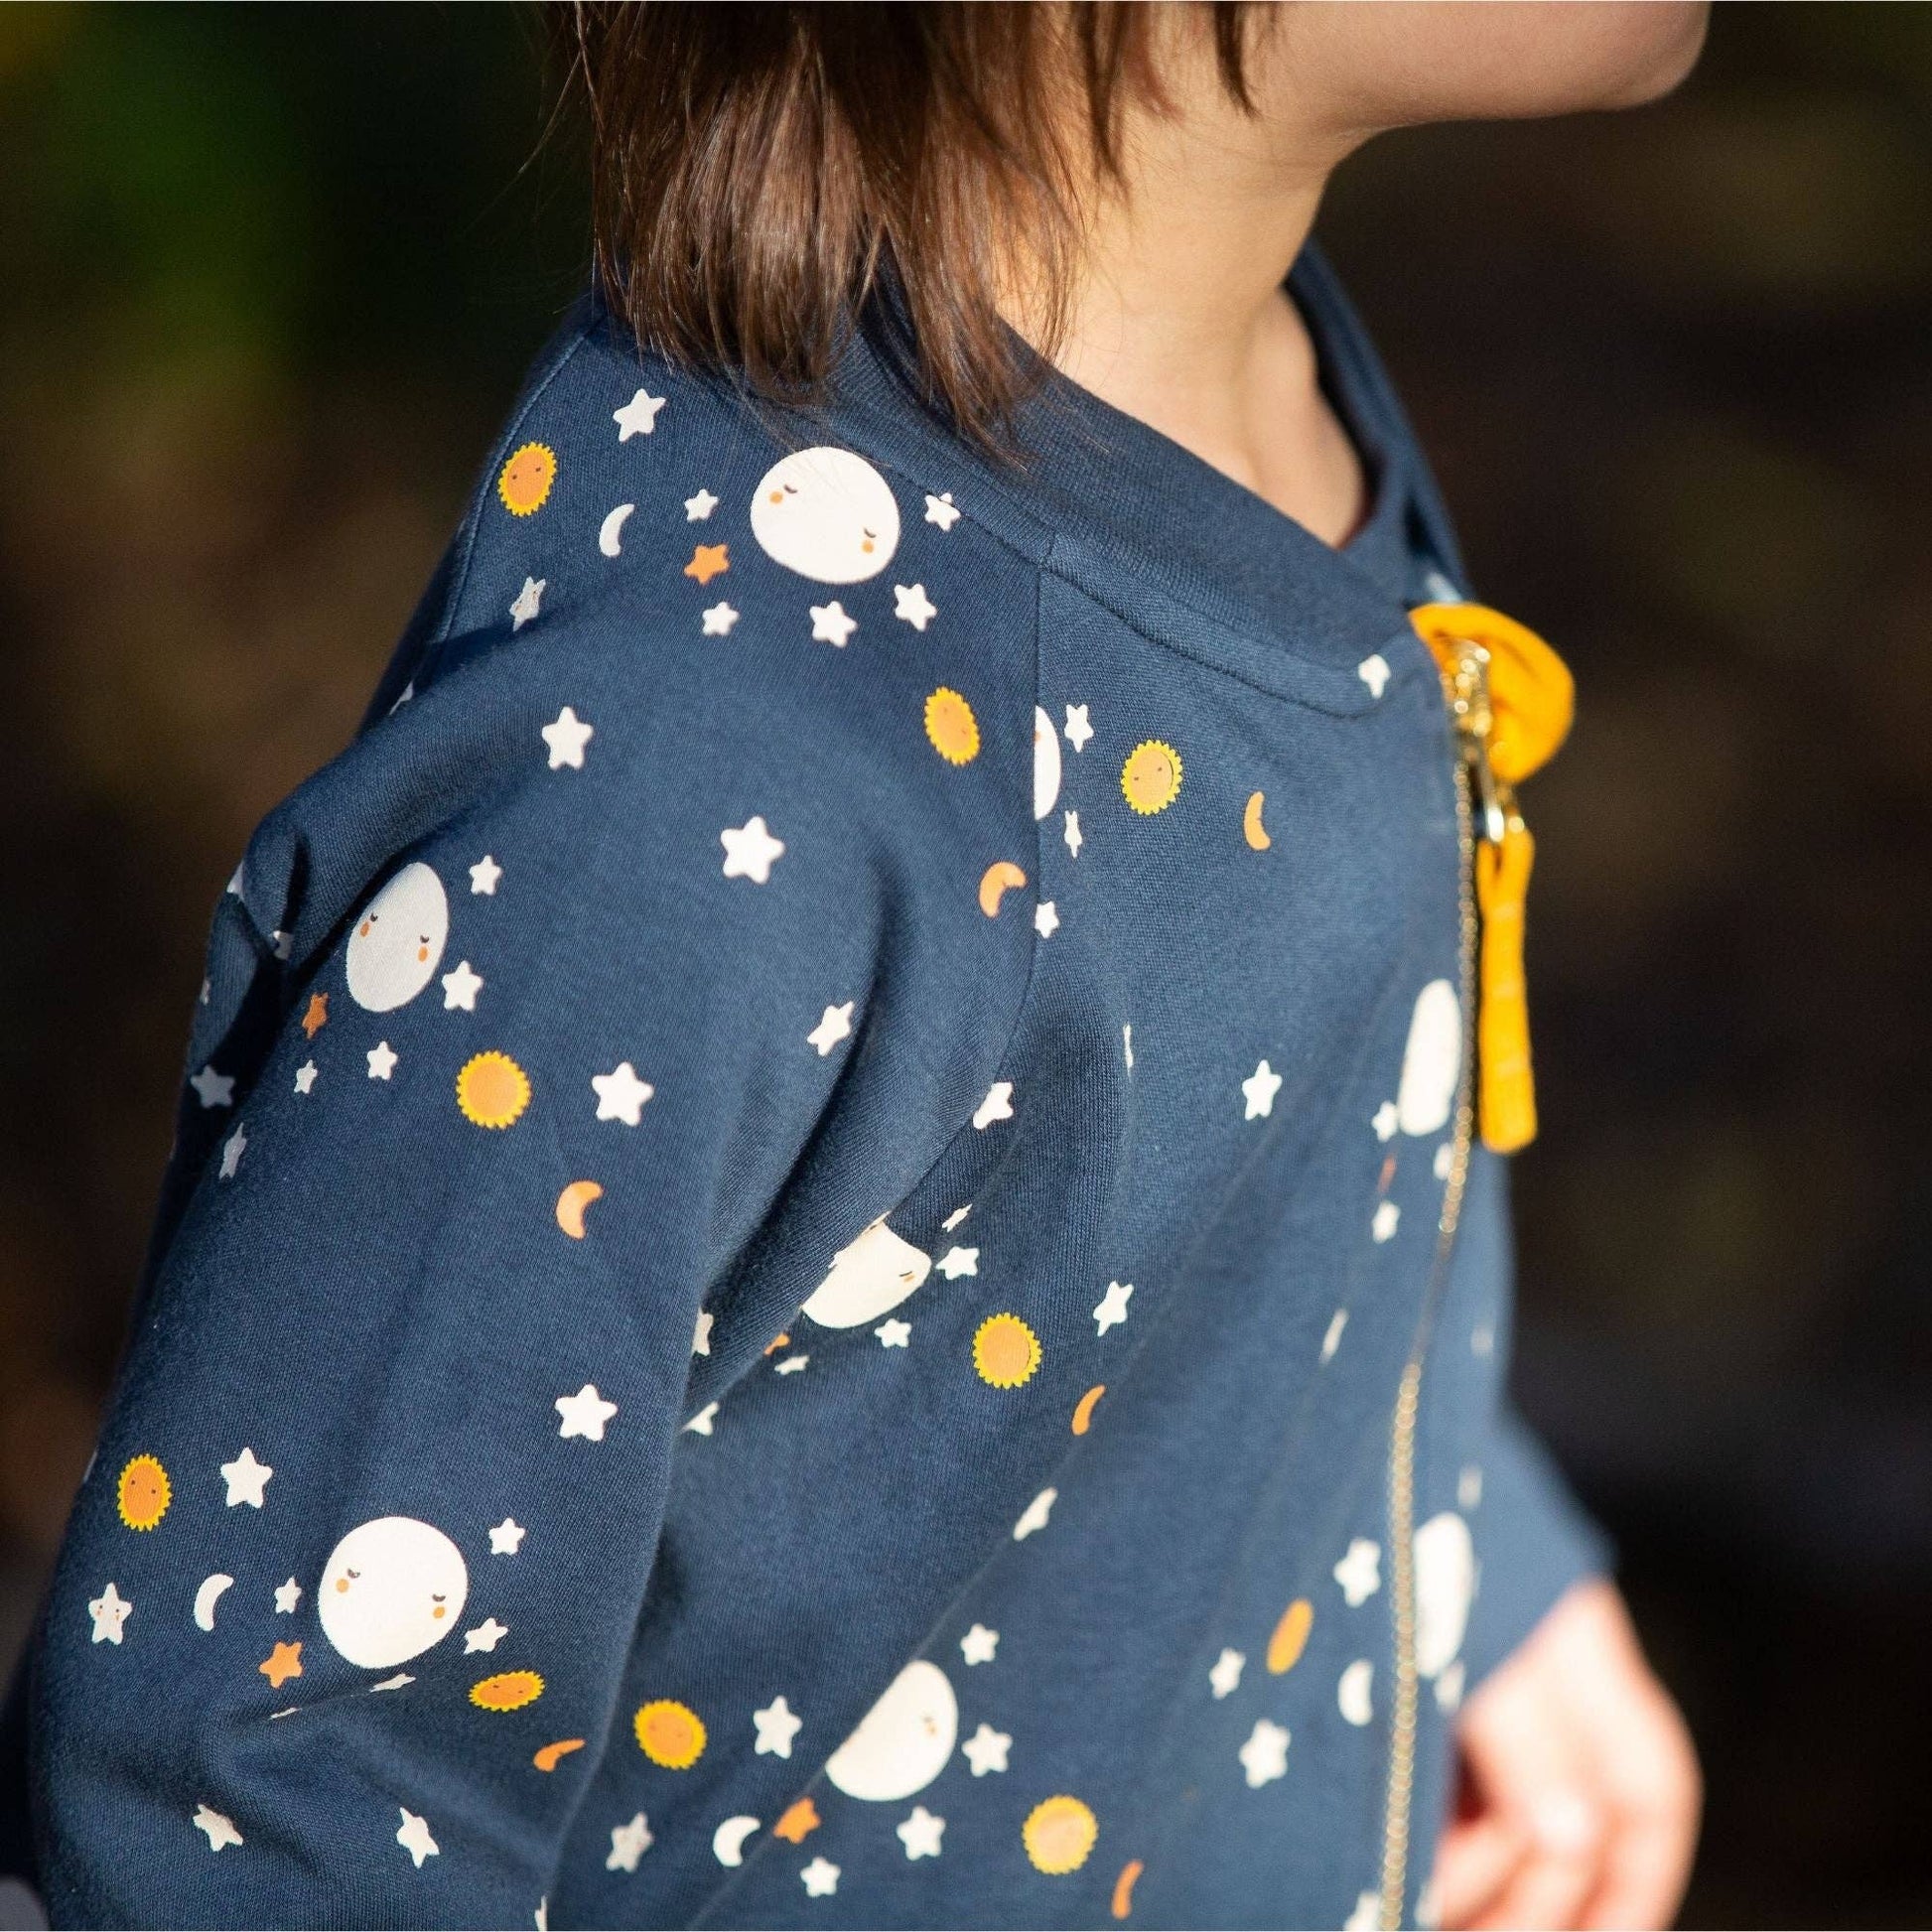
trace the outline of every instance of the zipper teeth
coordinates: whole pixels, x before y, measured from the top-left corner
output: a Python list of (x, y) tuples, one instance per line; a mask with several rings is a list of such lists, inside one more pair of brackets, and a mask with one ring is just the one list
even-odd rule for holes
[(1380, 1923), (1385, 1932), (1396, 1932), (1403, 1922), (1407, 1890), (1420, 1688), (1417, 1654), (1416, 1582), (1414, 1568), (1415, 1454), (1423, 1366), (1436, 1307), (1447, 1279), (1465, 1190), (1473, 1141), (1475, 1029), (1473, 1009), (1477, 929), (1473, 885), (1474, 829), (1467, 763), (1458, 757), (1454, 770), (1459, 861), (1459, 970), (1464, 1040), (1456, 1096), (1450, 1167), (1446, 1185), (1435, 1256), (1415, 1342), (1401, 1378), (1391, 1426), (1389, 1526), (1396, 1659), (1380, 1885)]

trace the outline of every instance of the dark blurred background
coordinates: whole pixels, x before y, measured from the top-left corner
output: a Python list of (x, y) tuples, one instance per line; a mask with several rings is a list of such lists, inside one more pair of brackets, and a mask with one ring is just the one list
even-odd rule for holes
[[(1638, 1620), (1700, 1737), (1711, 1787), (1708, 1832), (1686, 1918), (1691, 1925), (1904, 1925), (1932, 1921), (1926, 1733), (1932, 1703), (1932, 6), (1722, 6), (1703, 69), (1676, 99), (1633, 115), (1529, 127), (1436, 130), (1387, 141), (1344, 172), (1322, 225), (1438, 459), (1482, 594), (1546, 631), (1573, 661), (1583, 694), (1576, 738), (1528, 801), (1540, 842), (1531, 959), (1546, 1135), (1518, 1165), (1523, 1276), (1519, 1392), (1619, 1543)], [(582, 282), (585, 198), (569, 141), (546, 148), (540, 30), (520, 8), (49, 9), (0, 7), (0, 1662), (17, 1646), (91, 1442), (160, 1173), (206, 919), (256, 817), (342, 744), (448, 531), (523, 364)]]

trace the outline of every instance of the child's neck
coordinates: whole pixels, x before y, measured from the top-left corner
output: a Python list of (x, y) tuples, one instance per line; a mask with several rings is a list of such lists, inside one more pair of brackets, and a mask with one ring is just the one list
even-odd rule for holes
[(1062, 372), (1109, 403), (1155, 428), (1335, 546), (1346, 540), (1363, 519), (1367, 491), (1359, 460), (1319, 386), (1314, 345), (1282, 284), (1311, 229), (1329, 173), (1340, 157), (1333, 143), (1309, 142), (1307, 154), (1285, 153), (1280, 125), (1264, 129), (1209, 89), (1172, 119), (1137, 113), (1128, 124), (1126, 192), (1106, 195), (1093, 209), (1055, 362)]

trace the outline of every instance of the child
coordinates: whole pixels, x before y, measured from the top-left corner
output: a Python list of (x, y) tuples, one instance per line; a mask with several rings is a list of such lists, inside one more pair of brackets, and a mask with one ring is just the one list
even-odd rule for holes
[(1683, 1881), (1696, 1796), (1682, 1728), (1638, 1658), (1591, 1534), (1498, 1403), (1509, 1274), (1501, 1146), (1527, 1134), (1498, 869), (1520, 855), (1504, 743), (1561, 679), (1534, 639), (1473, 607), (1434, 486), (1360, 330), (1307, 236), (1328, 171), (1372, 131), (1406, 122), (1629, 103), (1672, 85), (1697, 52), (1696, 7), (647, 9), (583, 15), (605, 278), (539, 363), (354, 745), (264, 821), (218, 906), (159, 1228), (121, 1383), (76, 1508), (26, 1684), (38, 1881), (57, 1922), (126, 1924), (1662, 1924)]

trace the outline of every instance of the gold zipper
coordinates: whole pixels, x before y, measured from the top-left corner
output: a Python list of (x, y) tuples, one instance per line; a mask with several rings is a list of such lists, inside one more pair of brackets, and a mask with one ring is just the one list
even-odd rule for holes
[(1412, 1351), (1400, 1381), (1391, 1426), (1389, 1512), (1392, 1604), (1395, 1629), (1395, 1676), (1380, 1880), (1380, 1924), (1386, 1932), (1397, 1932), (1403, 1921), (1407, 1890), (1420, 1694), (1414, 1555), (1416, 1438), (1424, 1364), (1436, 1308), (1446, 1283), (1464, 1197), (1474, 1137), (1475, 970), (1478, 928), (1474, 884), (1475, 806), (1480, 800), (1486, 835), (1498, 840), (1511, 802), (1490, 769), (1486, 744), (1493, 721), (1487, 682), (1488, 654), (1479, 644), (1458, 644), (1455, 664), (1444, 674), (1446, 697), (1461, 752), (1454, 770), (1459, 863), (1459, 969), (1463, 1049), (1455, 1099), (1453, 1137), (1434, 1261)]

